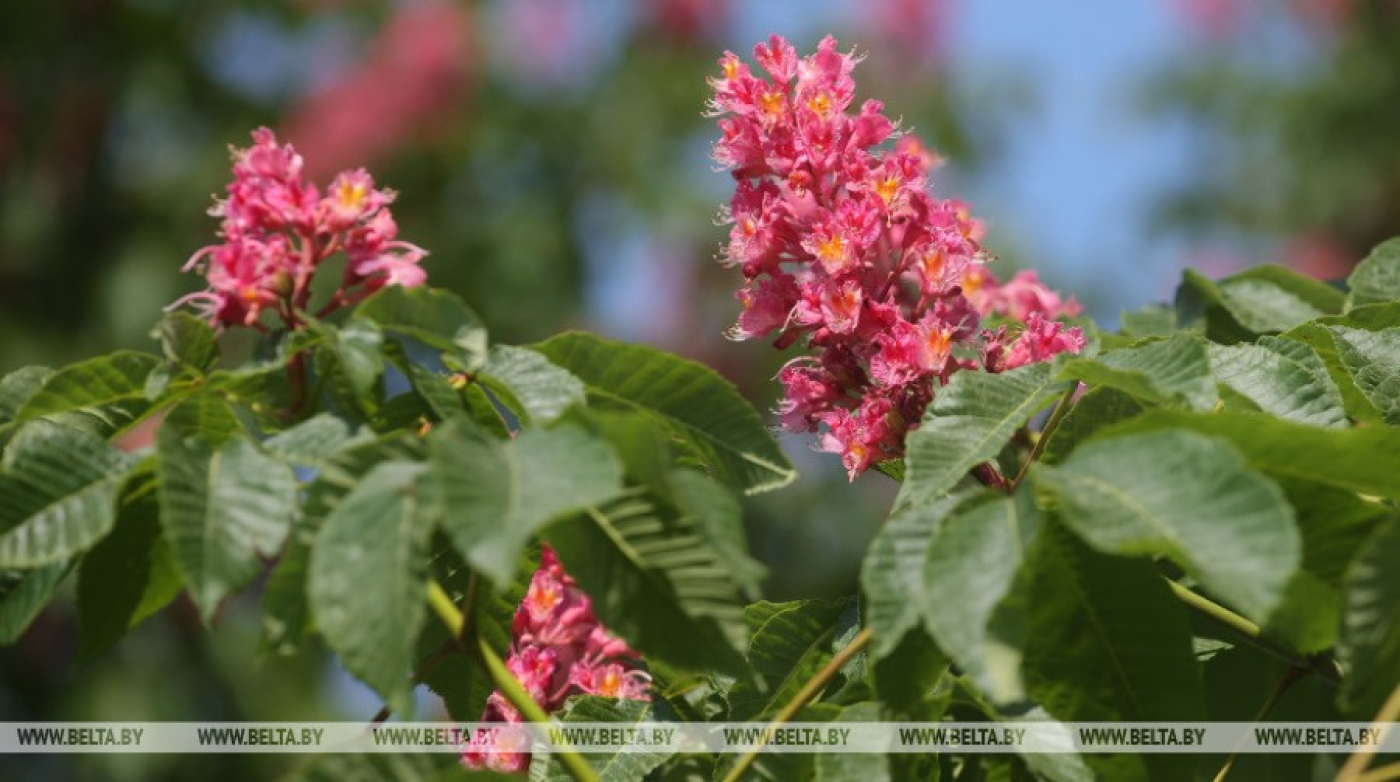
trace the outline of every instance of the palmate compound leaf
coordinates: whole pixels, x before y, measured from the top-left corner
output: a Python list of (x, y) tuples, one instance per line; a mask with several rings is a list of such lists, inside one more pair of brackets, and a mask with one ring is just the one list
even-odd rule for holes
[(307, 596), (321, 632), (348, 670), (374, 688), (396, 712), (407, 713), (411, 705), (408, 676), (413, 665), (415, 641), (426, 615), (429, 543), (440, 506), (435, 482), (428, 476), (425, 464), (386, 461), (375, 466), (339, 501), (324, 520), (311, 551), (307, 581)]
[(0, 468), (0, 569), (38, 567), (62, 562), (100, 541), (115, 524), (117, 495), (136, 459), (113, 448), (103, 438), (83, 430), (46, 421), (30, 422), (17, 433), (6, 450)]
[(715, 479), (732, 488), (751, 494), (779, 488), (791, 482), (797, 475), (762, 422), (761, 416), (729, 382), (707, 367), (644, 345), (622, 343), (582, 333), (565, 333), (531, 347), (584, 382), (590, 403), (604, 409), (618, 409), (639, 412), (665, 426), (679, 439), (687, 456), (704, 467)]
[(221, 443), (177, 426), (166, 425), (157, 434), (159, 497), (164, 534), (192, 597), (206, 622), (211, 620), (222, 599), (248, 585), (263, 568), (262, 556), (271, 556), (279, 550), (288, 533), (296, 507), (297, 484), (291, 467), (268, 455), (248, 438), (233, 435)]
[(622, 469), (608, 444), (575, 426), (523, 430), (512, 440), (501, 441), (460, 420), (436, 428), (429, 439), (430, 464), (442, 488), (443, 528), (470, 564), (502, 587), (513, 579), (520, 555), (534, 534), (559, 517), (605, 502), (621, 489)]
[(954, 374), (947, 386), (938, 391), (920, 427), (909, 435), (906, 462), (907, 473), (896, 502), (896, 508), (901, 509), (929, 503), (947, 493), (975, 466), (996, 456), (1019, 428), (1033, 415), (1070, 387), (1070, 383), (1054, 380), (1054, 366), (1047, 364), (1034, 364), (1002, 373), (961, 372)]
[(1055, 496), (1063, 522), (1097, 550), (1116, 555), (1160, 555), (1168, 557), (1245, 615), (1263, 621), (1281, 601), (1285, 587), (1301, 559), (1300, 538), (1291, 509), (1278, 485), (1248, 468), (1242, 456), (1223, 440), (1183, 431), (1169, 431), (1094, 440), (1080, 447), (1058, 466), (1037, 465), (1032, 472), (1037, 486)]

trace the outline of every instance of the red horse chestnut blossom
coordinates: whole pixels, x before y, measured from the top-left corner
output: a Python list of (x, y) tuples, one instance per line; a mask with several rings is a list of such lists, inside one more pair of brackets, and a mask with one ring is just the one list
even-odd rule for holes
[[(905, 434), (919, 422), (936, 389), (958, 370), (1002, 371), (1064, 352), (1078, 352), (1084, 344), (1082, 333), (1054, 319), (1079, 313), (1079, 306), (1042, 286), (1034, 272), (1021, 272), (1004, 285), (983, 265), (988, 260), (979, 243), (984, 230), (960, 201), (935, 199), (928, 190), (930, 171), (940, 162), (911, 135), (899, 134), (879, 101), (868, 100), (854, 110), (856, 59), (826, 37), (813, 55), (800, 58), (790, 43), (775, 35), (754, 49), (754, 58), (767, 75), (756, 75), (732, 52), (720, 59), (711, 107), (722, 133), (714, 148), (714, 159), (733, 172), (737, 187), (724, 219), (733, 226), (722, 259), (740, 269), (746, 282), (736, 295), (744, 308), (729, 336), (747, 340), (777, 333), (775, 345), (782, 349), (803, 338), (815, 354), (794, 359), (777, 375), (787, 391), (777, 411), (784, 426), (794, 431), (821, 432), (820, 448), (840, 454), (851, 479), (876, 463), (902, 456)], [(1020, 323), (992, 331), (982, 325), (989, 315)]]
[(253, 147), (234, 151), (233, 180), (226, 188), (227, 197), (217, 201), (210, 214), (221, 219), (221, 243), (200, 249), (185, 265), (184, 271), (195, 270), (207, 279), (208, 289), (179, 298), (170, 308), (192, 304), (216, 325), (262, 327), (258, 321), (265, 311), (275, 311), (289, 329), (301, 324), (311, 296), (310, 281), (323, 262), (342, 251), (347, 261), (340, 288), (316, 315), (320, 317), (358, 300), (385, 285), (418, 286), (426, 279), (419, 263), (427, 252), (397, 238), (398, 228), (388, 208), (395, 193), (377, 188), (364, 168), (340, 173), (331, 183), (325, 195), (302, 178), (303, 158), (289, 145), (279, 146), (272, 131), (262, 128), (253, 132)]
[[(593, 614), (591, 600), (563, 569), (553, 549), (543, 547), (541, 562), (512, 621), (513, 644), (505, 664), (529, 695), (547, 712), (556, 711), (571, 695), (588, 694), (631, 700), (649, 700), (650, 676), (636, 668), (638, 656), (625, 642), (610, 635)], [(466, 766), (512, 772), (526, 770), (530, 758), (524, 747), (491, 743), (492, 739), (477, 739), (467, 746), (461, 758)], [(481, 722), (519, 724), (523, 718), (498, 690), (489, 697)], [(516, 737), (501, 733), (505, 741), (514, 741)]]

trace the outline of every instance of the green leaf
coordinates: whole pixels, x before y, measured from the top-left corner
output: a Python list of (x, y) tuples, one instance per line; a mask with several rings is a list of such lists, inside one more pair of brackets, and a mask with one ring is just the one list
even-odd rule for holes
[(703, 543), (723, 564), (735, 583), (748, 595), (754, 596), (760, 591), (761, 583), (767, 575), (767, 568), (750, 556), (743, 523), (742, 509), (736, 497), (702, 473), (686, 469), (677, 469), (669, 473), (668, 482), (672, 501), (684, 517), (693, 521), (693, 530)]
[(315, 353), (315, 368), (320, 386), (328, 391), (338, 407), (358, 417), (372, 415), (383, 404), (384, 394), (382, 380), (385, 366), (383, 336), (377, 324), (370, 320), (356, 317), (340, 328), (320, 323), (315, 328), (325, 335)]
[(1124, 335), (1135, 340), (1151, 337), (1169, 337), (1178, 330), (1177, 317), (1174, 308), (1161, 305), (1150, 305), (1135, 311), (1125, 311), (1120, 314), (1121, 328)]
[(1266, 265), (1251, 268), (1218, 282), (1220, 300), (1238, 322), (1255, 333), (1282, 331), (1322, 315), (1340, 313), (1344, 303), (1344, 295), (1330, 286), (1280, 266)]
[(438, 505), (423, 465), (392, 462), (375, 466), (336, 506), (321, 526), (309, 563), (308, 597), (322, 635), (340, 657), (347, 670), (374, 688), (396, 712), (407, 713), (412, 709), (408, 676), (414, 664), (415, 641), (426, 614), (427, 555)]
[(1096, 440), (1080, 447), (1059, 466), (1036, 465), (1032, 473), (1038, 487), (1052, 493), (1061, 505), (1063, 521), (1091, 545), (1107, 554), (1167, 556), (1247, 615), (1257, 619), (1266, 618), (1281, 601), (1284, 588), (1301, 560), (1300, 540), (1291, 508), (1277, 485), (1249, 469), (1240, 454), (1223, 441), (1184, 431), (1167, 431)]
[(389, 285), (367, 299), (354, 310), (354, 317), (377, 323), (384, 332), (410, 338), (448, 354), (462, 364), (462, 369), (474, 373), (486, 359), (487, 334), (480, 318), (457, 296), (445, 290), (427, 287), (407, 288)]
[(1105, 427), (1129, 419), (1147, 409), (1145, 405), (1130, 394), (1113, 388), (1105, 387), (1090, 390), (1077, 400), (1053, 431), (1040, 459), (1042, 463), (1057, 464), (1065, 458), (1080, 444)]
[(432, 467), (443, 489), (443, 527), (470, 564), (499, 585), (505, 585), (513, 578), (518, 558), (531, 536), (560, 516), (607, 500), (620, 489), (622, 470), (607, 444), (572, 425), (549, 430), (525, 429), (514, 440), (500, 441), (462, 423), (457, 422), (437, 428), (429, 439)]
[(1300, 342), (1274, 337), (1263, 337), (1256, 343), (1231, 346), (1210, 345), (1208, 351), (1211, 372), (1215, 380), (1249, 399), (1262, 410), (1288, 420), (1320, 426), (1338, 428), (1348, 425), (1342, 398), (1324, 363), (1312, 349)]
[(1190, 268), (1183, 271), (1183, 279), (1176, 292), (1175, 307), (1178, 322), (1184, 328), (1200, 328), (1209, 340), (1224, 344), (1232, 344), (1243, 341), (1250, 341), (1255, 333), (1241, 325), (1226, 307), (1216, 283)]
[(558, 367), (536, 351), (518, 347), (498, 345), (491, 348), (486, 364), (476, 379), (505, 401), (505, 405), (518, 412), (525, 423), (548, 423), (555, 420), (573, 405), (584, 403), (586, 396), (583, 382), (566, 370)]
[(964, 504), (947, 517), (933, 537), (923, 572), (922, 600), (926, 625), (938, 644), (978, 686), (996, 704), (1022, 701), (1025, 695), (1019, 672), (1024, 629), (1014, 620), (993, 621), (999, 604), (1011, 593), (1023, 563), (1043, 524), (1029, 487), (1024, 487), (1013, 497), (999, 497), (986, 502)]
[(143, 620), (166, 606), (179, 594), (183, 585), (172, 555), (161, 534), (158, 504), (154, 494), (146, 494), (138, 499), (130, 499), (122, 504), (115, 530), (83, 557), (78, 570), (77, 605), (80, 633), (79, 660), (91, 659), (114, 645)]
[(6, 450), (0, 478), (0, 569), (36, 567), (63, 562), (101, 540), (115, 523), (117, 494), (134, 460), (90, 432), (49, 422), (35, 422), (20, 429)]
[[(1030, 695), (1057, 719), (1076, 722), (1188, 721), (1201, 719), (1204, 711), (1200, 675), (1191, 650), (1191, 636), (1184, 611), (1148, 561), (1099, 555), (1064, 533), (1042, 535), (1033, 557), (1033, 575), (1023, 671)], [(1089, 755), (1084, 758), (1104, 779), (1127, 780), (1148, 778), (1157, 779), (1191, 779), (1189, 758), (1175, 756)]]
[(1379, 412), (1386, 423), (1395, 426), (1400, 426), (1400, 327), (1375, 332), (1341, 327), (1329, 327), (1342, 365), (1350, 375), (1357, 388)]
[[(863, 782), (889, 782), (891, 778), (889, 756), (874, 754), (847, 754), (832, 752), (824, 752), (815, 757), (816, 782), (845, 782), (849, 780), (859, 780)], [(871, 702), (862, 702), (842, 708), (833, 722), (877, 722), (882, 720), (880, 704)]]
[(861, 568), (861, 582), (866, 599), (867, 621), (872, 630), (872, 653), (877, 658), (883, 658), (893, 653), (907, 633), (920, 625), (928, 598), (923, 577), (933, 539), (944, 520), (952, 511), (981, 490), (967, 490), (892, 514), (871, 543)]
[(592, 599), (595, 612), (608, 629), (648, 656), (684, 670), (717, 670), (733, 675), (742, 671), (743, 620), (739, 600), (739, 585), (720, 553), (705, 541), (694, 518), (677, 512), (655, 497), (643, 494), (626, 497), (549, 527), (547, 537), (566, 569)]
[(1373, 427), (1333, 430), (1289, 422), (1271, 416), (1248, 412), (1224, 412), (1208, 415), (1166, 410), (1153, 410), (1107, 429), (1095, 439), (1174, 428), (1186, 429), (1226, 439), (1255, 467), (1276, 476), (1314, 481), (1362, 493), (1400, 499), (1400, 449), (1395, 448), (1395, 432), (1385, 427)]
[(41, 366), (25, 366), (0, 378), (0, 425), (4, 425), (15, 419), (23, 405), (54, 375), (54, 370)]
[(926, 504), (947, 493), (976, 465), (996, 456), (1018, 428), (1056, 396), (1064, 392), (1069, 384), (1053, 380), (1053, 366), (1041, 362), (999, 374), (976, 372), (955, 373), (947, 385), (938, 391), (919, 428), (908, 436), (906, 463), (907, 473), (896, 502), (897, 509)]
[(905, 634), (899, 642), (882, 656), (876, 656), (871, 667), (871, 676), (873, 687), (883, 704), (902, 719), (929, 722), (940, 720), (948, 706), (950, 698), (949, 689), (939, 685), (948, 669), (948, 659), (921, 627)]
[(764, 426), (761, 417), (730, 383), (708, 368), (647, 346), (617, 342), (582, 333), (566, 333), (533, 347), (555, 364), (564, 368), (584, 382), (591, 402), (606, 409), (637, 410), (664, 425), (685, 444), (688, 454), (726, 485), (751, 494), (783, 487), (797, 475)]
[(1251, 267), (1225, 278), (1219, 284), (1227, 302), (1231, 301), (1233, 288), (1246, 283), (1272, 288), (1285, 292), (1318, 312), (1334, 315), (1341, 312), (1347, 301), (1347, 294), (1322, 281), (1274, 263), (1268, 263)]
[(59, 562), (54, 564), (32, 569), (10, 569), (0, 570), (0, 645), (8, 645), (17, 641), (48, 604), (63, 578), (70, 569), (67, 562)]
[(1279, 481), (1294, 509), (1303, 542), (1303, 569), (1335, 587), (1341, 586), (1345, 572), (1359, 547), (1387, 514), (1387, 510), (1379, 501), (1362, 499), (1352, 492), (1305, 480), (1287, 479)]
[(273, 556), (281, 547), (289, 529), (296, 506), (297, 485), (291, 468), (264, 453), (249, 440), (238, 436), (218, 445), (202, 435), (186, 435), (177, 427), (162, 427), (157, 437), (159, 497), (166, 539), (192, 596), (206, 622), (211, 620), (222, 599), (248, 585), (263, 569), (260, 556)]
[(1361, 306), (1390, 302), (1400, 299), (1400, 238), (1388, 240), (1375, 248), (1352, 272), (1347, 281), (1350, 291), (1346, 304), (1348, 314)]
[(268, 579), (262, 595), (259, 648), (261, 652), (282, 656), (291, 656), (299, 652), (310, 632), (311, 618), (306, 593), (306, 587), (311, 545), (294, 538), (286, 547)]
[(180, 365), (201, 373), (211, 370), (219, 358), (219, 350), (213, 329), (206, 321), (187, 312), (178, 310), (166, 313), (151, 335), (160, 341), (165, 359), (173, 364)]
[(1383, 419), (1382, 414), (1358, 387), (1343, 362), (1338, 350), (1334, 334), (1325, 323), (1329, 318), (1303, 324), (1282, 334), (1283, 338), (1306, 344), (1319, 357), (1341, 395), (1346, 413), (1354, 420), (1380, 423)]
[[(590, 696), (576, 696), (568, 700), (556, 717), (565, 725), (576, 723), (612, 723), (621, 726), (634, 726), (655, 720), (651, 704), (645, 701), (621, 700)], [(583, 755), (598, 776), (599, 782), (633, 782), (641, 780), (672, 756), (670, 750), (662, 749), (647, 751), (624, 751), (620, 748), (609, 754), (592, 753)], [(545, 755), (536, 755), (534, 764), (547, 764), (546, 780), (561, 782), (572, 782), (573, 778), (557, 759), (552, 759)], [(532, 767), (530, 777), (536, 776)]]
[(286, 463), (298, 466), (321, 466), (333, 455), (353, 440), (346, 422), (334, 416), (322, 413), (308, 419), (265, 440), (262, 444), (267, 452)]
[(1365, 543), (1353, 562), (1346, 578), (1340, 642), (1338, 646), (1338, 658), (1344, 669), (1342, 690), (1339, 699), (1340, 707), (1355, 718), (1373, 716), (1400, 681), (1400, 574), (1400, 516), (1393, 517), (1377, 530)]
[(1169, 339), (1107, 351), (1094, 358), (1074, 358), (1065, 362), (1058, 376), (1062, 379), (1080, 380), (1093, 386), (1114, 388), (1128, 393), (1146, 402), (1167, 405), (1183, 404), (1194, 409), (1210, 409), (1218, 399), (1211, 375), (1205, 345), (1198, 337), (1188, 334), (1179, 334)]
[(1316, 654), (1332, 647), (1337, 636), (1340, 612), (1341, 595), (1336, 588), (1306, 570), (1297, 570), (1288, 582), (1283, 599), (1263, 624), (1264, 629), (1270, 636), (1280, 639), (1299, 652), (1305, 654)]
[(148, 410), (152, 404), (145, 396), (146, 377), (161, 363), (154, 355), (129, 351), (119, 351), (108, 355), (92, 359), (60, 369), (48, 378), (18, 411), (14, 420), (21, 422), (59, 413), (83, 411), (100, 416), (112, 430), (119, 429)]
[(832, 643), (836, 636), (837, 624), (845, 608), (842, 601), (804, 600), (786, 603), (759, 602), (745, 608), (744, 617), (752, 632), (747, 654), (751, 668), (757, 676), (756, 681), (738, 680), (729, 691), (729, 721), (746, 721), (770, 716), (790, 701), (803, 686), (830, 661), (834, 654)]

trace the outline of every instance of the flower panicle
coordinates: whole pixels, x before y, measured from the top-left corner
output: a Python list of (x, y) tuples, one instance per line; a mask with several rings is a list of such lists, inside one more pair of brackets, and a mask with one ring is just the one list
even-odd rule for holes
[[(720, 74), (710, 79), (709, 111), (721, 129), (712, 157), (736, 179), (734, 195), (720, 216), (730, 227), (720, 262), (740, 270), (744, 283), (736, 293), (743, 310), (727, 335), (734, 339), (774, 338), (779, 348), (804, 340), (813, 354), (789, 363), (777, 376), (786, 389), (776, 411), (787, 430), (820, 433), (819, 448), (839, 454), (851, 479), (880, 461), (902, 457), (905, 434), (917, 425), (936, 391), (957, 370), (1001, 371), (1083, 348), (1083, 333), (1055, 320), (1079, 313), (1079, 305), (1047, 289), (1033, 272), (1020, 272), (1003, 285), (989, 269), (981, 241), (986, 229), (960, 200), (935, 198), (930, 189), (931, 176), (943, 160), (886, 116), (881, 101), (857, 103), (853, 74), (860, 57), (839, 50), (834, 37), (824, 38), (811, 55), (802, 56), (782, 37), (773, 36), (753, 49), (754, 69), (730, 51), (719, 59)], [(982, 322), (991, 315), (1019, 321), (1025, 328), (989, 330)]]
[[(542, 550), (541, 563), (531, 579), (524, 598), (512, 621), (512, 645), (505, 664), (525, 690), (547, 713), (558, 710), (571, 695), (588, 694), (631, 700), (649, 700), (650, 676), (638, 668), (639, 656), (626, 642), (611, 635), (593, 613), (591, 600), (564, 570), (554, 551), (546, 545)], [(470, 768), (510, 772), (525, 771), (531, 759), (526, 749), (494, 742), (514, 740), (504, 733), (504, 738), (477, 737), (462, 751), (463, 764)], [(481, 722), (519, 724), (523, 717), (498, 690), (489, 696)]]
[(281, 145), (267, 127), (252, 132), (253, 145), (245, 149), (232, 148), (232, 180), (208, 213), (220, 220), (219, 243), (200, 249), (183, 267), (205, 277), (207, 288), (177, 300), (170, 308), (191, 304), (215, 325), (256, 327), (264, 312), (275, 311), (289, 328), (296, 328), (309, 301), (311, 278), (324, 261), (342, 251), (347, 261), (339, 292), (318, 315), (325, 315), (386, 285), (418, 286), (426, 279), (419, 262), (428, 254), (420, 247), (398, 239), (398, 227), (389, 209), (396, 193), (378, 187), (364, 168), (345, 171), (335, 177), (324, 193), (303, 177), (304, 160), (290, 144)]

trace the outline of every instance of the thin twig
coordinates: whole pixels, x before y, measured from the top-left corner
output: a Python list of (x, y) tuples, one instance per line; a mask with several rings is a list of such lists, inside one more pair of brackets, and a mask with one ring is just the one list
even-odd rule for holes
[[(1336, 782), (1379, 782), (1383, 780), (1400, 779), (1400, 764), (1392, 764), (1369, 772), (1363, 773), (1374, 754), (1374, 748), (1353, 752), (1336, 777)], [(1400, 685), (1396, 685), (1372, 722), (1373, 729), (1382, 730), (1379, 726), (1400, 720)], [(1373, 730), (1372, 735), (1381, 735)]]
[[(1252, 722), (1257, 723), (1263, 721), (1291, 685), (1308, 674), (1310, 670), (1291, 666), (1285, 672), (1273, 689), (1265, 702), (1253, 718)], [(1238, 745), (1228, 757), (1219, 772), (1214, 778), (1214, 782), (1223, 782), (1231, 769), (1239, 754), (1239, 749)]]
[[(871, 639), (871, 629), (864, 628), (816, 674), (800, 690), (769, 722), (770, 729), (788, 722), (822, 691), (829, 682), (846, 664), (866, 647)], [(770, 731), (765, 731), (754, 744), (736, 763), (724, 778), (724, 782), (738, 782), (767, 744)]]
[(1016, 476), (1011, 485), (1013, 489), (1019, 485), (1032, 465), (1039, 460), (1052, 436), (1074, 404), (1074, 397), (1078, 390), (1078, 384), (1074, 384), (1061, 396), (1045, 425), (1041, 430), (1026, 461)]

